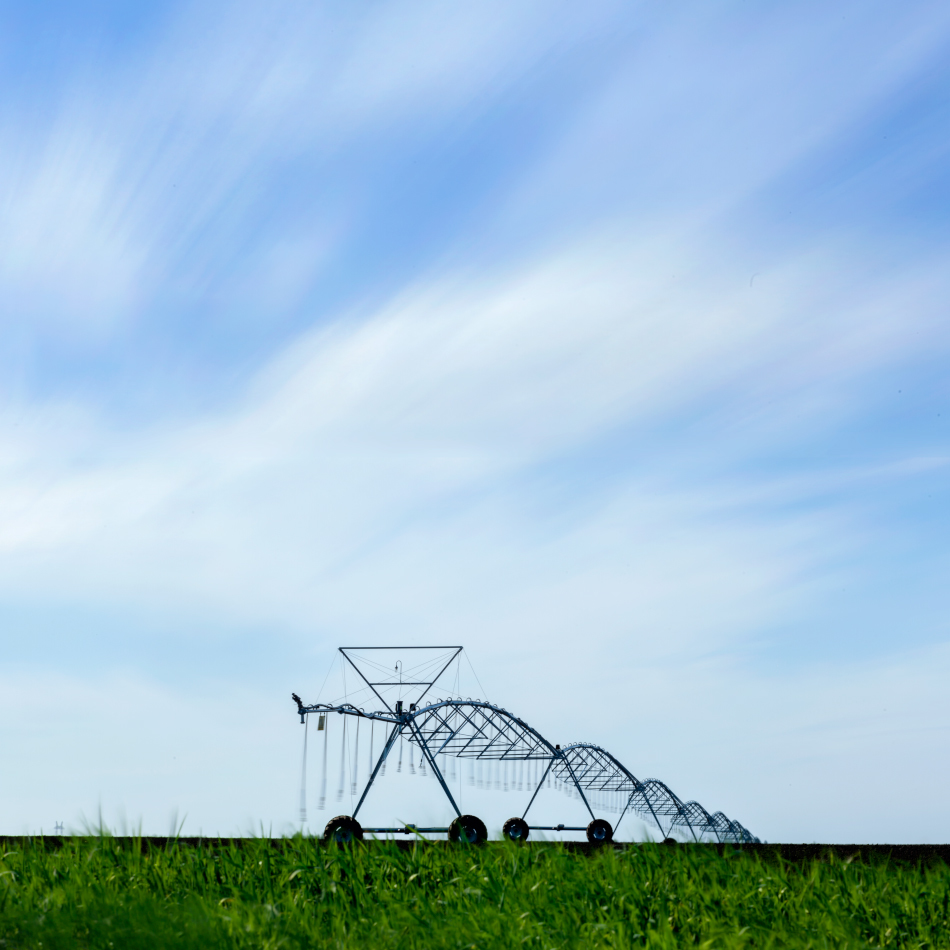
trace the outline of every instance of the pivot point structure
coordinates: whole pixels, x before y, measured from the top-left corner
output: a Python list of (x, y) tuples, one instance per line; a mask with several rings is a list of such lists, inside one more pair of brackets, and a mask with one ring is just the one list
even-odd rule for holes
[[(519, 765), (531, 778), (532, 795), (522, 814), (505, 821), (503, 835), (513, 841), (526, 841), (532, 831), (584, 831), (590, 843), (610, 843), (615, 828), (599, 811), (619, 811), (618, 824), (629, 811), (655, 826), (664, 840), (676, 830), (695, 840), (741, 843), (759, 842), (743, 825), (719, 812), (711, 814), (696, 801), (683, 801), (658, 779), (639, 779), (605, 749), (592, 743), (552, 744), (524, 721), (503, 708), (483, 700), (462, 698), (431, 699), (432, 688), (460, 657), (462, 646), (440, 647), (370, 647), (338, 648), (347, 667), (354, 671), (378, 708), (370, 711), (350, 703), (306, 704), (296, 693), (292, 694), (302, 724), (314, 713), (323, 718), (333, 713), (383, 725), (386, 737), (352, 814), (337, 816), (326, 825), (325, 838), (342, 843), (363, 838), (363, 834), (407, 834), (446, 833), (451, 840), (478, 844), (487, 838), (486, 826), (478, 817), (462, 813), (440, 766), (452, 758)], [(377, 782), (398, 739), (408, 740), (438, 782), (457, 817), (449, 826), (362, 827), (357, 818), (371, 788)], [(527, 819), (540, 790), (553, 784), (574, 793), (591, 817), (588, 825), (533, 825)], [(409, 667), (387, 661), (386, 653), (412, 656)]]

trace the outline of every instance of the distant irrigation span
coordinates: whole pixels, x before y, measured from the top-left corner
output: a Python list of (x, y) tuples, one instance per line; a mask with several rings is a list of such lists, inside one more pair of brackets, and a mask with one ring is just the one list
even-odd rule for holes
[[(760, 842), (742, 824), (718, 811), (711, 814), (696, 801), (683, 801), (659, 779), (638, 779), (616, 757), (598, 745), (582, 742), (562, 746), (553, 744), (517, 716), (487, 701), (458, 697), (425, 701), (427, 695), (461, 657), (463, 647), (340, 648), (345, 670), (351, 668), (360, 678), (356, 692), (382, 705), (370, 712), (350, 701), (308, 704), (293, 693), (301, 723), (316, 714), (323, 737), (321, 809), (326, 801), (328, 715), (333, 712), (356, 720), (350, 731), (350, 761), (359, 762), (359, 723), (369, 723), (367, 767), (369, 774), (352, 815), (340, 815), (326, 824), (325, 838), (343, 843), (371, 834), (407, 834), (446, 833), (450, 840), (477, 843), (487, 839), (486, 825), (477, 816), (463, 814), (450, 789), (467, 765), (469, 785), (531, 793), (523, 814), (506, 820), (502, 834), (513, 841), (526, 841), (532, 831), (585, 831), (590, 843), (608, 843), (625, 815), (632, 812), (657, 829), (665, 840), (677, 832), (692, 840), (739, 844)], [(404, 742), (408, 747), (408, 771), (436, 778), (457, 816), (449, 826), (362, 827), (357, 818), (371, 788), (382, 777), (398, 743), (397, 771), (402, 771)], [(528, 817), (541, 789), (557, 789), (581, 801), (591, 820), (586, 826), (529, 824)], [(343, 765), (348, 749), (345, 720), (338, 799), (342, 799)], [(374, 747), (377, 722), (382, 727), (383, 745), (377, 756)], [(357, 791), (356, 772), (351, 773), (353, 794)], [(619, 815), (614, 825), (602, 815)], [(302, 788), (301, 811), (305, 816), (305, 793)], [(405, 669), (402, 656), (413, 658)]]

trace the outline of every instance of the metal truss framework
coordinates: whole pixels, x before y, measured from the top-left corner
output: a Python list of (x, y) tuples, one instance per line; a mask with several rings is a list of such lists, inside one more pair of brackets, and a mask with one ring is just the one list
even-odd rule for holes
[[(580, 742), (561, 747), (551, 743), (521, 719), (501, 707), (479, 700), (453, 698), (430, 701), (427, 705), (397, 701), (392, 705), (383, 696), (393, 681), (371, 682), (347, 654), (351, 651), (341, 647), (341, 652), (385, 706), (384, 710), (369, 712), (348, 703), (307, 705), (294, 694), (302, 724), (308, 715), (336, 713), (386, 724), (389, 728), (386, 740), (352, 816), (356, 818), (396, 741), (403, 736), (419, 749), (458, 816), (462, 815), (438, 763), (451, 756), (482, 761), (537, 763), (535, 777), (540, 774), (522, 819), (526, 818), (541, 788), (553, 778), (574, 791), (594, 820), (597, 802), (611, 801), (622, 810), (618, 825), (628, 810), (656, 826), (664, 838), (677, 828), (694, 839), (738, 843), (759, 842), (743, 825), (720, 812), (711, 815), (696, 801), (683, 802), (665, 783), (656, 779), (640, 780), (610, 753), (595, 744)], [(418, 699), (425, 696), (439, 675), (428, 681), (401, 682), (401, 686), (425, 687)], [(454, 653), (453, 660), (463, 648), (453, 646)]]

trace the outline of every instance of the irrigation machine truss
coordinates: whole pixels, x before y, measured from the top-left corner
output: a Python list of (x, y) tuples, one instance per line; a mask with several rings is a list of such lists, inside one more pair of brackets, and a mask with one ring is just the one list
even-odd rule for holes
[[(346, 664), (354, 670), (384, 708), (370, 712), (346, 702), (308, 705), (293, 693), (301, 723), (317, 713), (321, 731), (330, 712), (383, 724), (386, 738), (378, 758), (373, 758), (371, 771), (352, 816), (337, 816), (326, 825), (325, 838), (342, 843), (362, 838), (364, 834), (407, 834), (446, 833), (450, 840), (478, 843), (488, 838), (486, 827), (478, 817), (462, 814), (445, 777), (445, 765), (452, 758), (498, 763), (497, 768), (512, 766), (520, 770), (519, 786), (533, 792), (523, 813), (504, 822), (503, 836), (515, 841), (526, 841), (531, 831), (584, 831), (591, 843), (607, 843), (613, 839), (614, 826), (596, 811), (618, 813), (617, 826), (629, 810), (655, 826), (666, 841), (676, 830), (695, 840), (741, 843), (759, 842), (740, 822), (727, 818), (721, 811), (711, 814), (696, 801), (683, 802), (665, 783), (656, 779), (640, 780), (609, 752), (594, 744), (579, 742), (563, 746), (553, 745), (521, 719), (488, 701), (457, 698), (423, 701), (439, 679), (460, 656), (463, 647), (400, 647), (338, 648)], [(420, 766), (430, 768), (457, 816), (448, 827), (364, 827), (356, 820), (371, 788), (385, 770), (386, 761), (400, 737), (405, 739), (420, 752)], [(580, 799), (592, 819), (586, 826), (528, 824), (527, 816), (541, 788), (558, 787)], [(406, 670), (377, 662), (374, 658), (383, 649), (389, 653), (428, 650), (426, 659)]]

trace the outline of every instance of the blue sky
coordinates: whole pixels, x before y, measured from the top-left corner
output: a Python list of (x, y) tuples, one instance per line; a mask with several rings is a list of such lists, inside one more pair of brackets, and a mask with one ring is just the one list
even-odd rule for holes
[(948, 781), (948, 531), (950, 140), (950, 12), (939, 3), (432, 4), (142, 3), (0, 4), (0, 698), (6, 767), (0, 788), (4, 833), (38, 829), (98, 812), (163, 832), (174, 809), (194, 832), (293, 825), (300, 740), (286, 695), (315, 691), (336, 646), (361, 641), (464, 642), (490, 696), (558, 739), (598, 740), (636, 771), (734, 816), (768, 840), (948, 840), (941, 816), (904, 802), (937, 798)]

